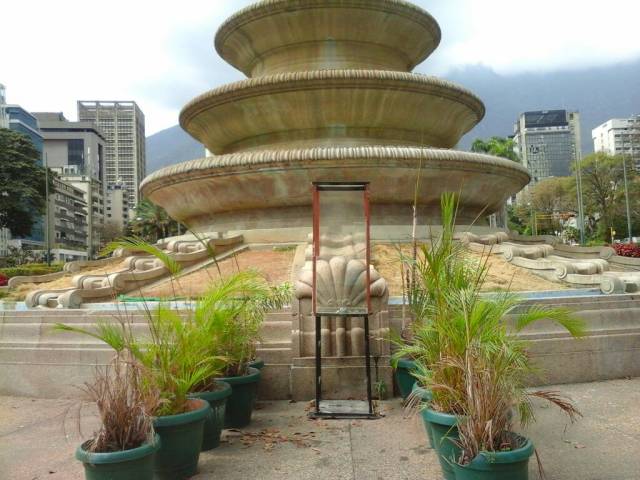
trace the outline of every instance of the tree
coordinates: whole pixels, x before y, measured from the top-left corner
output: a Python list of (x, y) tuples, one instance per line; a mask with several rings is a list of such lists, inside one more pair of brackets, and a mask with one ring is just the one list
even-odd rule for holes
[[(588, 156), (581, 162), (580, 167), (583, 180), (583, 193), (585, 200), (586, 208), (599, 216), (598, 227), (598, 236), (604, 240), (609, 239), (609, 229), (619, 224), (626, 214), (625, 209), (624, 171), (623, 166), (624, 158), (620, 156), (614, 156), (600, 152)], [(636, 218), (640, 213), (639, 209), (640, 189), (640, 178), (633, 168), (627, 168), (630, 202), (632, 209), (631, 216)], [(621, 231), (627, 231), (625, 226)]]
[(521, 162), (515, 151), (515, 143), (512, 139), (494, 136), (487, 140), (477, 139), (472, 143), (471, 151), (477, 153), (483, 153), (508, 159), (517, 162)]
[(115, 222), (111, 221), (107, 221), (99, 228), (99, 237), (101, 242), (105, 245), (112, 242), (125, 236), (125, 232), (121, 225)]
[(576, 199), (576, 188), (574, 179), (571, 177), (551, 177), (543, 180), (530, 188), (531, 203), (536, 212), (548, 214), (574, 212), (577, 210)]
[(132, 233), (148, 241), (156, 241), (163, 238), (177, 234), (179, 230), (179, 224), (169, 216), (167, 212), (161, 207), (153, 203), (149, 199), (144, 199), (136, 206), (136, 215), (135, 219), (129, 223), (129, 228)]
[(40, 153), (27, 136), (7, 129), (0, 129), (0, 228), (8, 228), (14, 236), (23, 237), (30, 235), (36, 219), (45, 212), (45, 169), (38, 164)]

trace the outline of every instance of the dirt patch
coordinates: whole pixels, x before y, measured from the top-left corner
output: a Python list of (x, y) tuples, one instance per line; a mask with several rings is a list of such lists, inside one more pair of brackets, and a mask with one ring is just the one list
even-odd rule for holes
[(166, 297), (181, 296), (194, 297), (203, 295), (212, 283), (221, 278), (243, 270), (254, 269), (261, 273), (271, 285), (278, 285), (290, 280), (291, 267), (296, 250), (279, 251), (267, 250), (249, 250), (240, 253), (236, 256), (205, 268), (183, 276), (176, 281), (167, 280), (157, 285), (142, 288), (142, 295), (146, 297)]
[(54, 290), (72, 288), (72, 278), (77, 275), (103, 275), (123, 270), (124, 269), (123, 262), (118, 262), (99, 268), (89, 268), (83, 269), (77, 272), (67, 274), (62, 277), (52, 281), (44, 283), (29, 283), (20, 285), (15, 289), (11, 290), (6, 298), (7, 300), (22, 301), (29, 292), (36, 290)]
[[(563, 284), (550, 281), (535, 275), (522, 268), (513, 265), (505, 261), (502, 256), (494, 255), (489, 257), (487, 265), (489, 269), (482, 291), (503, 291), (510, 290), (515, 292), (522, 291), (535, 291), (558, 290), (568, 288)], [(412, 254), (412, 249), (410, 245), (374, 245), (372, 249), (373, 262), (380, 274), (387, 280), (391, 296), (401, 296), (403, 289), (400, 262), (401, 255), (411, 258)], [(469, 252), (469, 256), (480, 261), (481, 255)]]

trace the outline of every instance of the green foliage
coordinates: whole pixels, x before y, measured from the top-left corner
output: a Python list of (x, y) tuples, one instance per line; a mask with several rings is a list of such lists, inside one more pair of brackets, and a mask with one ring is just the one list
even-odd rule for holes
[(0, 272), (10, 278), (18, 276), (36, 276), (59, 272), (63, 270), (63, 264), (53, 264), (49, 266), (45, 264), (27, 264), (19, 266), (0, 269)]
[(205, 336), (214, 339), (210, 354), (224, 357), (226, 361), (224, 377), (240, 376), (247, 373), (247, 362), (255, 358), (255, 347), (258, 340), (261, 326), (267, 311), (280, 308), (290, 301), (292, 292), (290, 283), (277, 287), (272, 287), (255, 271), (247, 271), (238, 273), (215, 283), (198, 303), (195, 312), (195, 316)]
[(515, 144), (513, 140), (508, 138), (494, 136), (487, 140), (477, 139), (472, 143), (471, 151), (477, 153), (482, 153), (496, 156), (508, 159), (517, 162), (521, 162), (515, 151)]
[(42, 166), (38, 165), (41, 155), (27, 136), (7, 129), (0, 129), (0, 228), (8, 228), (14, 236), (23, 237), (31, 234), (32, 227), (37, 217), (45, 213), (45, 170)]
[(164, 209), (147, 199), (143, 199), (136, 207), (135, 219), (129, 222), (128, 227), (130, 231), (134, 236), (145, 239), (146, 241), (155, 242), (159, 240), (170, 236), (177, 235), (180, 228), (178, 222), (172, 219)]
[[(559, 324), (575, 337), (582, 334), (582, 322), (566, 309), (554, 309), (538, 306), (528, 308), (522, 306), (519, 298), (508, 292), (486, 295), (480, 293), (487, 274), (487, 255), (473, 261), (463, 246), (454, 240), (456, 197), (450, 194), (442, 196), (443, 233), (429, 246), (424, 246), (416, 266), (418, 280), (411, 304), (415, 317), (411, 330), (411, 340), (407, 343), (396, 341), (398, 347), (394, 358), (410, 357), (415, 360), (418, 370), (416, 376), (421, 384), (433, 391), (433, 407), (443, 412), (465, 415), (470, 409), (469, 387), (471, 362), (481, 363), (485, 369), (493, 365), (505, 365), (503, 370), (489, 372), (494, 380), (503, 383), (500, 388), (509, 393), (508, 404), (520, 410), (522, 422), (526, 423), (531, 417), (530, 405), (526, 402), (525, 380), (535, 371), (526, 352), (527, 343), (514, 335), (535, 322), (549, 320)], [(505, 320), (517, 309), (519, 317), (510, 331)]]
[[(267, 310), (281, 307), (291, 299), (291, 286), (287, 284), (279, 287), (271, 287), (257, 272), (247, 271), (238, 273), (214, 283), (204, 296), (183, 312), (176, 309), (168, 302), (161, 302), (156, 309), (146, 308), (148, 331), (146, 336), (135, 336), (129, 319), (123, 314), (110, 321), (98, 322), (94, 330), (90, 330), (61, 324), (56, 325), (57, 330), (81, 333), (102, 341), (119, 353), (127, 352), (145, 368), (144, 381), (148, 389), (160, 391), (161, 400), (154, 415), (170, 415), (184, 412), (187, 407), (188, 394), (197, 391), (205, 391), (213, 389), (215, 377), (244, 375), (247, 362), (253, 358), (260, 328)], [(130, 238), (114, 242), (106, 248), (105, 253), (124, 248), (141, 251), (160, 259), (171, 273), (174, 280), (180, 270), (179, 266), (169, 255), (137, 238)]]
[(554, 177), (540, 181), (530, 189), (530, 197), (532, 206), (536, 213), (552, 214), (554, 213), (577, 212), (577, 202), (576, 181), (574, 177)]
[[(599, 215), (600, 219), (597, 226), (597, 238), (605, 241), (610, 238), (610, 227), (618, 226), (617, 231), (621, 232), (621, 236), (626, 236), (626, 222), (624, 180), (624, 166), (625, 158), (621, 156), (612, 156), (605, 153), (595, 153), (587, 157), (579, 163), (583, 181), (583, 191), (585, 206), (588, 212)], [(632, 219), (640, 219), (640, 175), (631, 167), (631, 162), (627, 158), (627, 175)]]
[(509, 230), (524, 235), (527, 230), (526, 209), (523, 205), (508, 205), (507, 208), (508, 222), (508, 226)]
[(221, 374), (224, 359), (205, 355), (210, 347), (210, 339), (205, 339), (193, 318), (187, 315), (186, 318), (166, 304), (160, 304), (155, 311), (147, 311), (148, 321), (148, 336), (144, 338), (136, 338), (133, 333), (132, 325), (125, 317), (115, 321), (102, 321), (97, 324), (94, 331), (62, 324), (55, 325), (57, 330), (79, 333), (93, 337), (108, 345), (120, 354), (128, 353), (144, 367), (143, 383), (146, 389), (160, 392), (160, 401), (153, 414), (159, 416), (180, 414), (187, 410), (188, 395), (198, 385)]

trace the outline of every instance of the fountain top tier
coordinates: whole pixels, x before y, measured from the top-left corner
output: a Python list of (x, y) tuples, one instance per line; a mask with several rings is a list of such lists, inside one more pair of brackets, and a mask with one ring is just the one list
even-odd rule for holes
[(371, 183), (372, 238), (399, 241), (410, 237), (412, 204), (418, 199), (421, 224), (438, 223), (441, 192), (462, 192), (457, 220), (469, 224), (480, 216), (499, 211), (507, 198), (521, 190), (531, 179), (526, 169), (517, 163), (488, 156), (445, 150), (454, 147), (486, 114), (482, 101), (469, 90), (446, 81), (410, 72), (436, 49), (442, 36), (438, 24), (427, 12), (403, 0), (263, 0), (237, 13), (224, 23), (216, 35), (216, 49), (225, 60), (252, 78), (212, 89), (189, 102), (181, 112), (179, 124), (214, 155), (207, 158), (168, 167), (147, 178), (140, 187), (145, 196), (195, 231), (242, 234), (247, 241), (258, 243), (304, 241), (311, 226), (311, 182), (367, 181)]
[(220, 28), (215, 39), (216, 49), (222, 58), (251, 78), (279, 73), (332, 69), (369, 69), (408, 72), (428, 57), (438, 47), (441, 37), (441, 31), (435, 19), (423, 9), (401, 0), (264, 0), (240, 11), (227, 20)]

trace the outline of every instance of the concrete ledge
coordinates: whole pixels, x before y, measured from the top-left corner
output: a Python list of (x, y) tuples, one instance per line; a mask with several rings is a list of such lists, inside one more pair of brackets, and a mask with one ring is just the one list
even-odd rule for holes
[[(640, 294), (559, 298), (530, 301), (529, 305), (541, 304), (571, 308), (586, 322), (587, 336), (581, 340), (572, 339), (560, 328), (548, 322), (541, 322), (527, 329), (522, 335), (531, 341), (531, 353), (537, 364), (547, 372), (546, 377), (532, 382), (536, 384), (559, 384), (640, 376)], [(91, 326), (96, 320), (111, 318), (117, 312), (42, 310), (22, 312), (2, 312), (0, 319), (0, 394), (53, 398), (78, 397), (82, 392), (77, 388), (92, 377), (94, 366), (108, 362), (112, 352), (97, 341), (77, 335), (53, 332), (52, 324), (59, 321), (80, 326)], [(262, 335), (263, 341), (257, 348), (258, 355), (266, 362), (260, 387), (260, 397), (266, 400), (282, 399), (309, 400), (314, 397), (314, 358), (293, 358), (291, 344), (291, 312), (269, 313)], [(340, 389), (355, 398), (361, 398), (364, 392), (364, 358), (348, 357), (343, 359), (323, 358), (323, 380), (326, 398), (330, 398)], [(392, 384), (392, 374), (387, 357), (379, 357), (372, 365), (379, 381), (385, 382), (388, 392)], [(402, 305), (391, 304), (388, 309), (392, 330), (400, 331), (402, 323)], [(136, 331), (144, 332), (145, 314), (135, 313), (130, 318)]]

